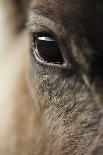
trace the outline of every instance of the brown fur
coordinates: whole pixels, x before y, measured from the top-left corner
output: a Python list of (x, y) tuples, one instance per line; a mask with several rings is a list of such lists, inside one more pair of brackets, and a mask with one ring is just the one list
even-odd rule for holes
[[(103, 83), (102, 79), (103, 73), (102, 69), (103, 61), (102, 62), (103, 56), (102, 52), (103, 44), (102, 37), (103, 39), (103, 4), (102, 0), (98, 1), (86, 0), (33, 0), (29, 2), (25, 0), (18, 1), (16, 0), (0, 0), (0, 77), (0, 155), (103, 155), (103, 132), (102, 99)], [(30, 51), (31, 46), (30, 39), (30, 31), (43, 31), (46, 29), (52, 31), (58, 38), (62, 38), (65, 44), (67, 54), (72, 60), (72, 69), (70, 70), (42, 65), (38, 63), (33, 55)], [(27, 30), (25, 27), (26, 24)]]

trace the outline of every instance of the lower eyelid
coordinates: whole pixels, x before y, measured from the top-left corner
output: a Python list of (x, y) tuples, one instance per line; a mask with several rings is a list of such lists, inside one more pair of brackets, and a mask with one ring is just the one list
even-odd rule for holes
[(38, 53), (36, 48), (36, 52), (35, 53), (35, 49), (31, 49), (34, 51), (33, 54), (37, 61), (37, 62), (43, 66), (54, 67), (62, 69), (66, 69), (67, 70), (66, 66), (64, 65), (66, 64), (61, 65), (59, 64), (49, 63), (40, 58)]

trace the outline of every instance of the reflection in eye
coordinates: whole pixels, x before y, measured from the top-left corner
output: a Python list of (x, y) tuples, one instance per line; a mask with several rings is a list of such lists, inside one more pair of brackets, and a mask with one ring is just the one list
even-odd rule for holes
[(39, 34), (34, 35), (36, 34), (33, 34), (33, 49), (34, 55), (37, 55), (35, 56), (39, 58), (37, 59), (43, 62), (49, 63), (62, 65), (64, 62), (63, 58), (61, 54), (61, 52), (59, 48), (58, 44), (54, 37), (53, 38), (50, 34), (38, 33)]

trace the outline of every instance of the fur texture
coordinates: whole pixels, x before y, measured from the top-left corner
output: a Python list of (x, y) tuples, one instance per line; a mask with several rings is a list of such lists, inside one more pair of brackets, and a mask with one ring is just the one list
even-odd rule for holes
[[(19, 1), (15, 0), (0, 0), (0, 154), (3, 155), (102, 155), (103, 153), (103, 108), (102, 104), (103, 98), (103, 72), (102, 68), (103, 64), (103, 56), (102, 52), (103, 46), (103, 4), (102, 0), (57, 0), (33, 0), (29, 1), (23, 0)], [(48, 30), (53, 32), (58, 39), (62, 39), (65, 46), (66, 52), (69, 58), (68, 63), (71, 63), (72, 68), (68, 70), (61, 68), (39, 64), (31, 51), (31, 33), (40, 31), (43, 32)], [(66, 59), (65, 54), (63, 59)]]

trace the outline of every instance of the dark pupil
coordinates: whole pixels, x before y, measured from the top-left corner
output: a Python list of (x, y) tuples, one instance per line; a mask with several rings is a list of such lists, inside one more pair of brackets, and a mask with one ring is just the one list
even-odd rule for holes
[(35, 47), (33, 48), (37, 48), (39, 56), (40, 56), (41, 60), (42, 60), (48, 63), (63, 64), (63, 62), (64, 62), (59, 48), (57, 43), (53, 37), (46, 35), (40, 35), (42, 36), (38, 36), (34, 37), (34, 43)]

